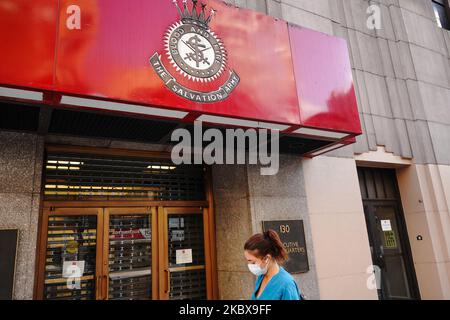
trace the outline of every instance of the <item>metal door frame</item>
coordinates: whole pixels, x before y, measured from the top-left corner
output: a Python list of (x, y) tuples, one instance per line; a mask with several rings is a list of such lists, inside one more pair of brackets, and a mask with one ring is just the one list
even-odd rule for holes
[[(35, 298), (42, 301), (44, 292), (45, 269), (48, 235), (48, 221), (50, 216), (79, 215), (97, 215), (96, 275), (95, 276), (96, 300), (107, 300), (109, 283), (108, 278), (109, 270), (108, 266), (109, 235), (108, 230), (110, 215), (145, 214), (151, 215), (152, 227), (152, 300), (163, 300), (168, 298), (168, 292), (163, 291), (167, 286), (164, 272), (169, 273), (167, 251), (168, 242), (167, 235), (167, 219), (169, 214), (201, 214), (203, 218), (204, 232), (205, 263), (207, 299), (217, 299), (214, 293), (215, 277), (214, 264), (212, 260), (215, 254), (215, 245), (211, 244), (214, 229), (210, 230), (212, 225), (208, 208), (199, 207), (194, 201), (190, 206), (186, 205), (182, 207), (156, 206), (147, 207), (128, 205), (124, 201), (120, 207), (112, 206), (95, 207), (83, 206), (86, 202), (81, 201), (75, 206), (65, 206), (63, 201), (60, 207), (44, 207), (39, 234), (39, 245), (37, 258), (36, 283)], [(187, 270), (192, 269), (187, 266)]]
[(205, 266), (189, 267), (182, 267), (177, 269), (191, 270), (204, 269), (206, 278), (206, 295), (208, 300), (213, 299), (213, 283), (211, 253), (212, 247), (210, 243), (210, 236), (208, 210), (203, 208), (169, 207), (159, 207), (158, 212), (158, 227), (160, 235), (159, 242), (159, 285), (160, 289), (159, 298), (166, 301), (169, 297), (170, 291), (170, 274), (173, 268), (170, 268), (169, 264), (168, 249), (168, 217), (172, 214), (197, 214), (203, 217), (204, 246), (205, 262)]
[(102, 268), (102, 275), (105, 280), (102, 284), (103, 295), (103, 299), (108, 300), (109, 298), (109, 259), (105, 258), (109, 256), (109, 230), (110, 216), (115, 215), (136, 215), (149, 216), (151, 223), (151, 245), (152, 257), (151, 264), (152, 292), (152, 300), (159, 300), (158, 289), (158, 258), (159, 260), (158, 248), (159, 236), (157, 222), (157, 207), (119, 207), (121, 208), (113, 207), (107, 207), (103, 209), (104, 215), (104, 237), (103, 244), (104, 256)]
[(50, 217), (59, 216), (97, 216), (96, 248), (96, 266), (94, 283), (95, 281), (96, 300), (100, 300), (102, 297), (102, 287), (101, 283), (102, 279), (102, 273), (101, 264), (103, 257), (103, 249), (102, 249), (104, 225), (103, 216), (103, 208), (48, 208), (43, 210), (42, 218), (39, 233), (39, 244), (37, 247), (38, 251), (37, 260), (37, 269), (35, 277), (37, 278), (36, 284), (35, 297), (40, 300), (43, 300), (45, 281), (45, 271), (48, 236), (48, 222)]
[[(396, 210), (396, 220), (399, 231), (399, 238), (402, 248), (404, 258), (406, 275), (410, 289), (410, 293), (413, 299), (420, 300), (421, 298), (410, 244), (401, 198), (395, 169), (389, 169), (368, 167), (358, 166), (358, 171), (362, 170), (383, 171), (388, 172), (394, 186), (395, 198), (386, 200), (382, 199), (372, 199), (362, 198), (367, 229), (370, 245), (374, 248), (378, 248), (378, 240), (374, 240), (374, 229), (375, 225), (373, 208), (378, 205), (385, 205), (394, 206)], [(378, 296), (383, 300), (388, 298), (383, 293), (382, 289)], [(371, 252), (373, 264), (376, 265), (378, 261), (374, 260), (375, 253)], [(368, 208), (369, 212), (366, 212), (366, 207)], [(383, 277), (381, 284), (383, 287)]]
[[(41, 186), (41, 192), (40, 215), (38, 223), (38, 233), (36, 251), (36, 262), (35, 272), (34, 295), (34, 299), (42, 299), (43, 290), (43, 281), (45, 265), (45, 257), (42, 257), (46, 250), (48, 218), (49, 213), (60, 208), (74, 209), (87, 209), (122, 208), (152, 207), (157, 208), (155, 227), (159, 225), (158, 213), (160, 207), (167, 208), (202, 208), (204, 215), (204, 226), (207, 231), (205, 234), (205, 248), (209, 248), (205, 254), (205, 258), (209, 257), (210, 268), (207, 279), (210, 283), (209, 287), (208, 299), (218, 299), (218, 282), (215, 225), (215, 217), (211, 167), (205, 166), (204, 184), (205, 186), (205, 200), (201, 201), (179, 200), (175, 201), (133, 200), (88, 200), (72, 201), (56, 200), (48, 201), (44, 200), (44, 182)], [(170, 159), (170, 153), (166, 152), (105, 148), (78, 146), (60, 145), (45, 145), (46, 152), (64, 152), (115, 156), (119, 156), (155, 159)], [(159, 262), (157, 266), (159, 269)]]

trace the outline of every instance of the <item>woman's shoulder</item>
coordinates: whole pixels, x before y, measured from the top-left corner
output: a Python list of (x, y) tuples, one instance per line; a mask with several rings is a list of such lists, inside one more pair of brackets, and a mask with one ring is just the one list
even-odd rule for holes
[(292, 275), (288, 272), (282, 267), (281, 266), (278, 275), (278, 281), (283, 282), (281, 283), (291, 284), (295, 284), (295, 281)]
[(287, 272), (284, 268), (280, 268), (280, 284), (283, 289), (282, 290), (282, 300), (299, 300), (300, 298), (300, 292), (295, 280), (292, 275)]
[(279, 275), (281, 277), (287, 279), (294, 280), (293, 276), (287, 271), (286, 272), (285, 268), (280, 266)]

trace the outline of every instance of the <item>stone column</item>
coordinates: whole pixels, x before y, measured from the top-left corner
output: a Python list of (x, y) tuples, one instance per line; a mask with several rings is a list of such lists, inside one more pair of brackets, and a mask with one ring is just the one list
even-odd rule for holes
[(301, 158), (294, 156), (282, 156), (280, 160), (280, 170), (278, 174), (273, 176), (260, 176), (260, 166), (214, 166), (213, 171), (213, 180), (216, 220), (216, 238), (220, 299), (249, 299), (254, 288), (255, 277), (248, 270), (243, 254), (243, 247), (245, 242), (251, 235), (262, 231), (262, 221), (279, 220), (304, 220), (310, 271), (304, 274), (293, 276), (309, 299), (319, 299), (319, 294), (316, 274), (314, 250), (305, 192)]
[(325, 157), (319, 157), (303, 161), (306, 192), (312, 232), (312, 237), (316, 258), (316, 267), (321, 299), (377, 299), (377, 291), (368, 289), (367, 282), (371, 274), (366, 273), (372, 263), (370, 249), (357, 172), (355, 160), (343, 158)]
[(19, 229), (19, 237), (15, 274), (14, 291), (13, 295), (14, 299), (33, 299), (33, 294), (35, 267), (35, 259), (39, 211), (43, 154), (43, 139), (37, 135), (0, 132), (0, 229)]
[(398, 179), (410, 244), (419, 287), (422, 299), (450, 299), (450, 177), (450, 166), (439, 165), (414, 165), (398, 170)]
[(244, 242), (252, 235), (252, 224), (249, 206), (249, 201), (247, 175), (247, 170), (246, 166), (233, 165), (218, 165), (213, 167), (213, 189), (215, 206), (217, 262), (219, 289), (219, 299), (223, 300), (236, 299), (250, 299), (254, 283), (253, 277), (248, 270), (243, 251)]
[(249, 196), (250, 208), (252, 220), (253, 233), (257, 233), (262, 232), (262, 221), (291, 220), (303, 220), (304, 224), (306, 244), (310, 269), (307, 273), (293, 275), (301, 289), (308, 299), (314, 300), (320, 298), (319, 287), (318, 287), (316, 270), (315, 251), (311, 230), (311, 223), (308, 210), (303, 171), (302, 158), (298, 156), (286, 156), (282, 155), (280, 158), (280, 168), (278, 174), (271, 176), (260, 176), (260, 167), (256, 166), (250, 166), (248, 170)]

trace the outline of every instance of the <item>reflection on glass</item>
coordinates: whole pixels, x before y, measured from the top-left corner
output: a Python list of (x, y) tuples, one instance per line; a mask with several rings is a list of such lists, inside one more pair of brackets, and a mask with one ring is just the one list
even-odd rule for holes
[(201, 214), (170, 214), (168, 222), (168, 241), (170, 276), (170, 288), (169, 299), (174, 300), (197, 300), (206, 299), (206, 280), (205, 267), (203, 217)]
[(149, 215), (114, 215), (110, 217), (109, 236), (109, 300), (147, 300), (152, 298), (151, 255), (151, 223)]
[(48, 223), (48, 237), (46, 255), (44, 290), (44, 299), (49, 300), (84, 300), (95, 299), (95, 279), (96, 257), (96, 236), (97, 220), (96, 216), (59, 216), (57, 217), (50, 217)]
[(450, 23), (447, 14), (446, 9), (444, 5), (433, 1), (433, 8), (435, 16), (435, 18), (439, 27), (445, 29), (450, 30)]

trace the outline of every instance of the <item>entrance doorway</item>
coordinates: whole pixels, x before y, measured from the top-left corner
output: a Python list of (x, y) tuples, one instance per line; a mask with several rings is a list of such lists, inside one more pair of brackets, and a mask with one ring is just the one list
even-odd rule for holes
[(190, 166), (174, 166), (167, 159), (145, 158), (142, 153), (134, 157), (132, 152), (107, 154), (103, 151), (77, 148), (77, 153), (49, 148), (46, 161), (43, 211), (40, 219), (36, 291), (36, 298), (48, 300), (159, 300), (192, 300), (215, 299), (217, 295), (217, 285), (215, 267), (214, 225), (209, 180), (203, 169)]
[(56, 299), (106, 300), (153, 299), (167, 299), (176, 300), (212, 298), (211, 275), (211, 265), (208, 240), (209, 241), (207, 209), (195, 207), (120, 207), (118, 208), (59, 208), (45, 209), (41, 231), (44, 240), (41, 244), (41, 261), (43, 261), (38, 298), (51, 300)]
[(378, 295), (380, 300), (387, 300), (400, 299), (404, 300), (420, 298), (407, 232), (398, 189), (395, 170), (367, 168), (358, 168), (358, 173), (367, 227), (372, 258), (378, 282)]

